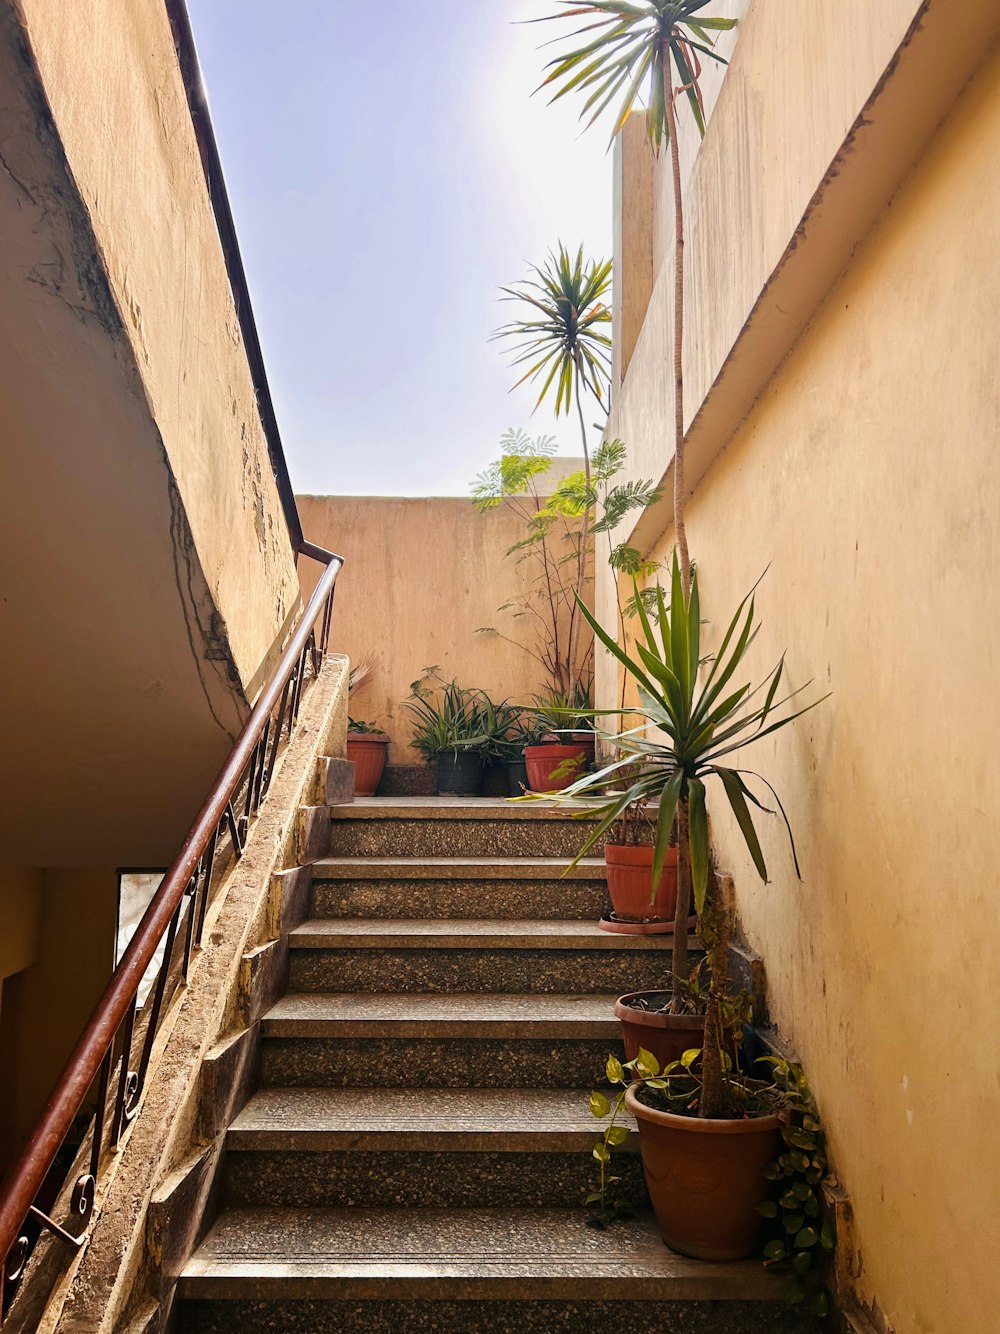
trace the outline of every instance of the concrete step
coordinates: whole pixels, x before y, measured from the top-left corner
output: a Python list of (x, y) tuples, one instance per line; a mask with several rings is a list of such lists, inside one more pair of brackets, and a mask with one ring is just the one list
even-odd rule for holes
[(501, 1334), (549, 1334), (556, 1329), (576, 1334), (602, 1326), (642, 1334), (799, 1334), (810, 1326), (781, 1302), (782, 1286), (755, 1261), (719, 1265), (685, 1259), (663, 1247), (652, 1221), (644, 1216), (601, 1233), (586, 1227), (586, 1215), (575, 1209), (322, 1209), (226, 1210), (180, 1276), (176, 1309), (181, 1334), (218, 1334), (238, 1328), (244, 1334), (280, 1329), (288, 1334), (320, 1334), (347, 1329), (375, 1334), (432, 1330), (447, 1334), (489, 1329)]
[(602, 1079), (608, 1051), (622, 1055), (619, 1027), (612, 1011), (616, 995), (376, 994), (289, 993), (262, 1020), (262, 1082), (269, 1086), (311, 1087), (585, 1088)]
[(344, 857), (339, 856), (321, 859), (313, 865), (313, 912), (316, 917), (410, 918), (473, 917), (516, 919), (597, 919), (609, 908), (603, 859), (585, 859), (564, 876), (571, 858), (478, 856), (435, 857), (391, 856)]
[(589, 993), (662, 988), (670, 978), (670, 937), (621, 936), (602, 931), (595, 922), (530, 920), (459, 920), (445, 919), (358, 921), (315, 919), (290, 933), (290, 989), (300, 991), (457, 992)]
[(416, 857), (575, 857), (593, 823), (586, 818), (587, 805), (580, 803), (576, 808), (584, 818), (578, 818), (547, 801), (523, 804), (502, 798), (362, 798), (349, 805), (330, 808), (331, 822), (330, 852), (335, 856)]
[[(600, 1128), (588, 1109), (585, 1090), (431, 1089), (269, 1089), (258, 1092), (234, 1123), (227, 1136), (226, 1200), (232, 1206), (352, 1207), (378, 1200), (382, 1206), (413, 1207), (563, 1206), (580, 1202), (595, 1186), (598, 1173), (591, 1154)], [(630, 1199), (645, 1197), (637, 1139), (621, 1150), (615, 1168)]]

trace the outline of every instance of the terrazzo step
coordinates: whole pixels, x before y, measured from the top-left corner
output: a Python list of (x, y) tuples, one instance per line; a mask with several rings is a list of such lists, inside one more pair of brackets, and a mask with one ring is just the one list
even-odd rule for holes
[(755, 1260), (726, 1265), (688, 1260), (663, 1247), (652, 1221), (644, 1216), (601, 1233), (588, 1228), (582, 1211), (571, 1209), (370, 1209), (342, 1210), (268, 1209), (225, 1211), (179, 1277), (177, 1312), (180, 1334), (218, 1334), (238, 1328), (245, 1334), (281, 1329), (286, 1334), (326, 1334), (347, 1329), (372, 1334), (396, 1334), (399, 1329), (455, 1334), (489, 1329), (501, 1334), (591, 1331), (600, 1326), (642, 1334), (800, 1334), (811, 1327), (781, 1300), (784, 1287)]
[(608, 1052), (622, 1055), (619, 1027), (612, 1011), (616, 995), (366, 994), (289, 993), (261, 1021), (261, 1076), (266, 1086), (313, 1087), (586, 1088), (602, 1079)]
[(315, 919), (289, 933), (290, 958), (289, 987), (295, 991), (355, 990), (388, 993), (413, 992), (599, 993), (662, 988), (670, 976), (670, 937), (618, 935), (601, 930), (596, 923), (583, 921), (438, 919), (385, 919), (380, 921)]
[[(225, 1198), (233, 1206), (352, 1207), (376, 1201), (387, 1207), (563, 1206), (580, 1202), (595, 1187), (597, 1170), (591, 1155), (600, 1127), (588, 1110), (587, 1090), (397, 1089), (375, 1091), (368, 1089), (265, 1089), (255, 1094), (227, 1134)], [(637, 1137), (619, 1151), (615, 1168), (630, 1199), (642, 1199), (644, 1192)]]
[(597, 919), (609, 908), (603, 859), (585, 859), (564, 876), (572, 857), (488, 857), (338, 856), (324, 858), (313, 863), (313, 912), (315, 917), (422, 918), (484, 917), (494, 919)]
[(545, 801), (521, 804), (502, 798), (400, 798), (361, 798), (348, 805), (331, 808), (331, 853), (336, 856), (415, 857), (575, 857), (593, 824), (589, 820), (572, 818), (564, 808)]

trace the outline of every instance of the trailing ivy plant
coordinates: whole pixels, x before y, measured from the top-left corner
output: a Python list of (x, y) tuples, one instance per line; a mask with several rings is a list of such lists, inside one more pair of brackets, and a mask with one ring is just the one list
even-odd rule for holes
[(783, 1090), (788, 1115), (781, 1132), (785, 1147), (779, 1157), (764, 1169), (765, 1178), (775, 1183), (776, 1197), (758, 1205), (758, 1212), (772, 1224), (763, 1249), (766, 1266), (789, 1272), (790, 1280), (788, 1299), (793, 1304), (806, 1304), (811, 1313), (821, 1319), (828, 1314), (828, 1299), (821, 1270), (822, 1259), (835, 1248), (835, 1234), (830, 1220), (822, 1218), (822, 1182), (828, 1171), (824, 1132), (807, 1078), (800, 1066), (780, 1057), (763, 1057), (772, 1067), (776, 1085)]

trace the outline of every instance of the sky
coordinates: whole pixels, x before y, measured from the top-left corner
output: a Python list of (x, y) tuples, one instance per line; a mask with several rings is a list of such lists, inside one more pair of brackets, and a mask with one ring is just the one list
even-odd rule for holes
[(611, 159), (603, 126), (583, 134), (570, 99), (552, 108), (544, 95), (531, 96), (550, 54), (540, 44), (570, 25), (518, 22), (554, 11), (550, 0), (257, 0), (187, 0), (289, 467), (300, 494), (467, 495), (471, 481), (498, 453), (499, 436), (508, 425), (558, 437), (561, 453), (580, 453), (578, 426), (540, 406), (527, 386), (509, 393), (517, 377), (489, 333), (512, 315), (497, 289), (517, 281), (559, 241), (593, 255), (611, 256)]

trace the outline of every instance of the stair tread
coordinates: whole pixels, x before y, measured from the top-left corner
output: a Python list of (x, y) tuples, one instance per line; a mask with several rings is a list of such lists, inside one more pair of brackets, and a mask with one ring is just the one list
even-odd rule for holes
[(530, 879), (563, 879), (605, 880), (606, 870), (603, 859), (585, 858), (568, 871), (572, 857), (552, 858), (496, 856), (460, 857), (328, 856), (312, 862), (313, 879)]
[(616, 995), (453, 993), (406, 993), (402, 994), (301, 992), (285, 994), (266, 1014), (261, 1023), (265, 1036), (459, 1036), (473, 1039), (481, 1033), (490, 1037), (618, 1037), (618, 1024), (613, 1011)]
[[(226, 1142), (230, 1148), (253, 1150), (360, 1147), (359, 1140), (373, 1140), (373, 1147), (473, 1150), (505, 1147), (510, 1150), (537, 1148), (553, 1152), (589, 1150), (600, 1128), (588, 1108), (587, 1090), (445, 1088), (347, 1089), (325, 1088), (270, 1088), (257, 1091), (231, 1125)], [(632, 1126), (632, 1118), (623, 1113), (621, 1123)]]
[(385, 948), (459, 949), (464, 948), (635, 951), (672, 949), (672, 936), (621, 935), (604, 931), (594, 921), (537, 919), (357, 919), (317, 918), (305, 922), (289, 933), (289, 945), (296, 949)]
[(587, 811), (592, 803), (581, 801), (557, 803), (546, 799), (522, 803), (503, 797), (378, 797), (374, 798), (355, 798), (353, 803), (329, 807), (331, 818), (335, 820), (373, 820), (386, 819), (409, 820), (537, 820), (568, 819), (571, 811)]
[(226, 1210), (185, 1267), (180, 1278), (181, 1298), (263, 1297), (355, 1299), (391, 1290), (393, 1298), (448, 1297), (483, 1298), (524, 1295), (524, 1282), (531, 1281), (531, 1296), (582, 1299), (620, 1298), (623, 1281), (632, 1299), (780, 1300), (783, 1290), (756, 1260), (725, 1264), (687, 1259), (665, 1248), (650, 1217), (643, 1216), (600, 1233), (588, 1227), (582, 1210), (505, 1208), (475, 1209), (271, 1209)]

